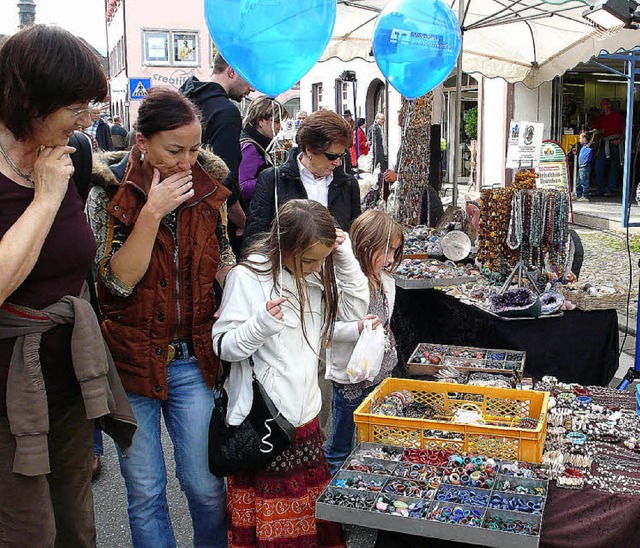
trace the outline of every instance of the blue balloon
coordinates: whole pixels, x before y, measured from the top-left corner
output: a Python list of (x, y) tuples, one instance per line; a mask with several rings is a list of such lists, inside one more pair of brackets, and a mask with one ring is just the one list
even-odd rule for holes
[(373, 43), (374, 54), (378, 67), (393, 87), (408, 99), (413, 99), (429, 92), (442, 82), (450, 73), (457, 61), (461, 46), (461, 35), (458, 20), (450, 7), (441, 0), (391, 0), (380, 13), (374, 32)]
[(204, 8), (206, 20), (211, 36), (222, 56), (241, 76), (255, 88), (266, 95), (273, 97), (293, 87), (316, 63), (324, 51), (331, 37), (335, 22), (337, 9), (336, 0), (204, 0)]

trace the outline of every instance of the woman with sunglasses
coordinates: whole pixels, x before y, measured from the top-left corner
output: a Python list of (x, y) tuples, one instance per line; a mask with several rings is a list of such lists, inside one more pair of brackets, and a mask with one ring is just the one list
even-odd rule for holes
[[(280, 167), (267, 169), (259, 175), (247, 218), (245, 234), (245, 245), (267, 231), (278, 207), (292, 199), (311, 199), (319, 202), (329, 209), (340, 229), (348, 231), (353, 221), (361, 213), (359, 186), (354, 177), (345, 173), (343, 166), (343, 158), (350, 150), (353, 132), (348, 122), (332, 111), (317, 111), (306, 118), (301, 124), (296, 136), (298, 146), (290, 151), (288, 161)], [(278, 184), (276, 205), (275, 187), (276, 180)]]

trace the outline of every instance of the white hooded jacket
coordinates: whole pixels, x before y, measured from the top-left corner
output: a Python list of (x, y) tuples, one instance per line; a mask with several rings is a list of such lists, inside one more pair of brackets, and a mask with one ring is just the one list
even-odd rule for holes
[[(306, 277), (308, 295), (305, 304), (305, 338), (302, 330), (298, 301), (290, 296), (297, 293), (294, 277), (284, 269), (282, 273), (283, 296), (289, 298), (283, 305), (284, 318), (279, 321), (267, 312), (265, 303), (279, 296), (275, 288), (268, 258), (254, 254), (250, 259), (265, 268), (267, 274), (259, 274), (242, 265), (233, 268), (228, 276), (220, 309), (220, 316), (212, 330), (215, 353), (219, 336), (225, 332), (221, 349), (221, 358), (232, 363), (230, 376), (225, 387), (229, 397), (227, 421), (230, 425), (239, 425), (248, 414), (252, 405), (252, 377), (248, 357), (252, 355), (255, 366), (255, 374), (283, 416), (296, 427), (306, 424), (317, 416), (322, 405), (317, 376), (323, 321), (323, 289), (318, 273)], [(368, 282), (353, 254), (348, 236), (346, 241), (334, 251), (334, 261), (338, 291), (338, 318), (344, 321), (358, 320), (365, 317), (369, 301)]]

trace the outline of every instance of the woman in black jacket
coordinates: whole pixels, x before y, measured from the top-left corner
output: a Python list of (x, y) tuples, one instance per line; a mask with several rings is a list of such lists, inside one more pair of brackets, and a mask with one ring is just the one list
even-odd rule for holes
[(352, 221), (361, 213), (359, 186), (354, 177), (346, 174), (342, 164), (342, 156), (351, 147), (353, 133), (349, 124), (336, 113), (329, 111), (317, 111), (302, 122), (296, 137), (298, 148), (293, 148), (290, 152), (288, 161), (280, 167), (267, 169), (259, 175), (248, 215), (244, 241), (245, 245), (268, 230), (276, 210), (275, 184), (278, 180), (278, 207), (292, 199), (312, 199), (321, 203), (330, 210), (341, 230), (349, 231)]

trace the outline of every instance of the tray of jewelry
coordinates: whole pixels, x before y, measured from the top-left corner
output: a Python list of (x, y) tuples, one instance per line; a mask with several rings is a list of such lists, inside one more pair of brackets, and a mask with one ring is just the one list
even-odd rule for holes
[[(316, 503), (316, 518), (325, 520), (403, 533), (497, 547), (538, 547), (549, 481), (538, 479), (546, 474), (538, 464), (514, 461), (502, 461), (488, 457), (456, 453), (449, 450), (412, 449), (367, 442), (362, 442), (354, 449), (332, 481), (324, 490)], [(378, 474), (382, 470), (390, 471), (387, 476)]]
[(471, 264), (457, 264), (451, 261), (444, 262), (434, 259), (403, 259), (396, 269), (393, 274), (397, 286), (403, 289), (421, 289), (464, 284), (475, 281), (480, 274), (478, 270)]
[(433, 230), (423, 226), (419, 225), (405, 230), (405, 236), (403, 250), (403, 258), (418, 259), (425, 259), (429, 257), (443, 257), (443, 249), (440, 240)]
[(419, 343), (407, 363), (407, 370), (410, 375), (435, 375), (450, 366), (461, 373), (478, 372), (509, 374), (520, 380), (524, 371), (526, 356), (526, 352), (511, 350), (479, 348), (428, 343)]

